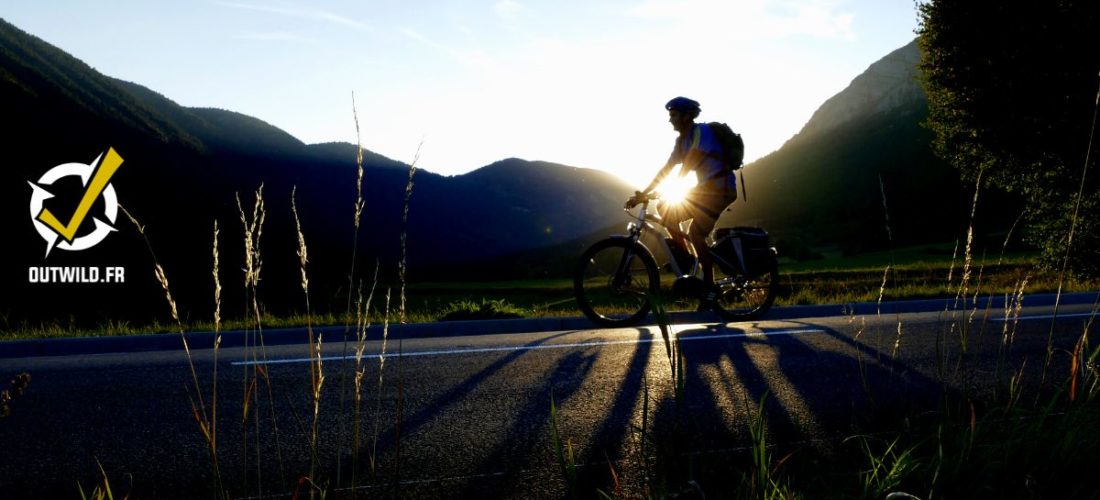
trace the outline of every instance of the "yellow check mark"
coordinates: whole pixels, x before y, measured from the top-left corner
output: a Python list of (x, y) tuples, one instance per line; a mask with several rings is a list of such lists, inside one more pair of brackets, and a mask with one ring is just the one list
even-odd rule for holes
[(87, 185), (86, 190), (78, 206), (67, 224), (63, 224), (45, 207), (36, 218), (50, 227), (70, 244), (75, 238), (76, 233), (92, 207), (108, 184), (111, 178), (124, 161), (113, 148), (109, 148), (103, 159), (95, 168)]

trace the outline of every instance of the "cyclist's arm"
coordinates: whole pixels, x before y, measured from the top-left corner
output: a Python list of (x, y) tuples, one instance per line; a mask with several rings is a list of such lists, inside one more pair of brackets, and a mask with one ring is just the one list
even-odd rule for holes
[[(665, 164), (657, 174), (651, 183), (646, 188), (643, 193), (648, 194), (654, 191), (657, 187), (671, 172), (678, 164), (682, 164), (684, 154), (681, 150), (681, 146), (678, 138), (674, 146), (673, 150)], [(681, 174), (685, 173), (682, 169)]]
[(672, 163), (671, 158), (668, 164), (667, 162), (658, 173), (650, 184), (642, 191), (644, 194), (648, 194), (655, 190), (658, 185), (664, 180), (676, 165), (676, 163)]

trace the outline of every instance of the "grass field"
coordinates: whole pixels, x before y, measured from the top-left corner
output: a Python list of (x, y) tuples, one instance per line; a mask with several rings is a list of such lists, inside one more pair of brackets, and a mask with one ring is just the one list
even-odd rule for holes
[[(950, 297), (960, 294), (965, 265), (950, 245), (925, 245), (856, 256), (827, 255), (824, 259), (803, 262), (781, 261), (776, 306), (863, 302)], [(414, 323), (470, 319), (581, 316), (573, 296), (571, 279), (483, 282), (411, 282), (407, 288), (408, 311), (407, 322)], [(1031, 253), (1016, 253), (1002, 257), (973, 258), (966, 289), (969, 295), (1013, 294), (1024, 284), (1024, 293), (1048, 293), (1058, 290), (1057, 273), (1038, 267)], [(93, 329), (77, 329), (62, 321), (51, 324), (8, 324), (7, 318), (0, 318), (0, 340), (86, 336), (102, 336), (168, 332), (177, 328), (172, 324), (132, 324), (124, 321), (107, 323)], [(265, 328), (305, 326), (308, 318), (303, 314), (269, 314), (264, 319)], [(1099, 280), (1068, 280), (1063, 287), (1064, 292), (1100, 290)], [(226, 318), (221, 323), (221, 330), (250, 328), (255, 322), (252, 318)], [(313, 325), (344, 324), (345, 320), (341, 315), (315, 313), (312, 318)], [(214, 330), (212, 322), (191, 322), (185, 327), (197, 331)], [(670, 304), (671, 310), (695, 308), (692, 301)], [(374, 318), (383, 317), (377, 300)], [(663, 280), (671, 281), (671, 275), (664, 273)]]

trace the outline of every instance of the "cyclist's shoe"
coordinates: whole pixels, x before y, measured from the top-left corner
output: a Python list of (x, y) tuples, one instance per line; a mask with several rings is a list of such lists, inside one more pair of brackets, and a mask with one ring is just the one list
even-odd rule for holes
[(699, 304), (697, 310), (701, 312), (712, 309), (714, 308), (717, 302), (721, 297), (722, 291), (720, 287), (713, 283), (705, 284), (699, 296)]

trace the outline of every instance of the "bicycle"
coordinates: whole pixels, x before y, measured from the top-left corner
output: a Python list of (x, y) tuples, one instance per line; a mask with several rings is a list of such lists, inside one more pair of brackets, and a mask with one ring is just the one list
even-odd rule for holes
[(740, 227), (716, 229), (707, 250), (713, 258), (715, 281), (721, 292), (716, 301), (703, 301), (702, 296), (706, 288), (702, 279), (697, 276), (702, 271), (698, 259), (675, 243), (658, 215), (649, 211), (649, 202), (658, 200), (660, 196), (649, 194), (642, 199), (636, 216), (629, 208), (625, 210), (633, 219), (627, 226), (627, 234), (611, 236), (592, 245), (581, 256), (574, 270), (574, 293), (581, 311), (592, 321), (600, 326), (619, 327), (637, 325), (649, 312), (652, 305), (651, 298), (660, 292), (661, 284), (657, 260), (641, 239), (648, 230), (664, 235), (659, 239), (668, 257), (668, 267), (676, 276), (672, 289), (672, 296), (699, 300), (699, 310), (711, 309), (726, 321), (745, 321), (757, 319), (765, 315), (774, 302), (778, 280), (777, 251), (771, 246), (767, 233), (762, 228)]

